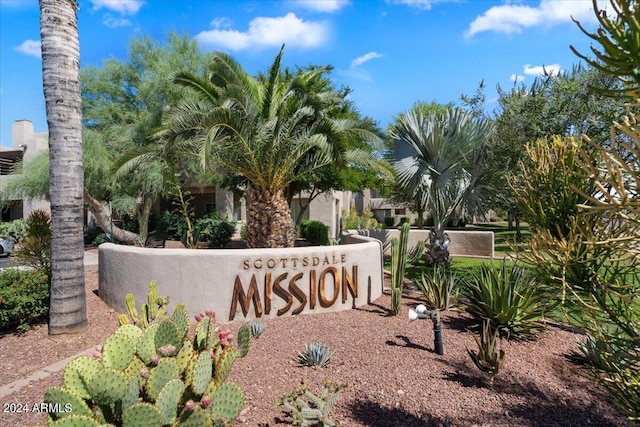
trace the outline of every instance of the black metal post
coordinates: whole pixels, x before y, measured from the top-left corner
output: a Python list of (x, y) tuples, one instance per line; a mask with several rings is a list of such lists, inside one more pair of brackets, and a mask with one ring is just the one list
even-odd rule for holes
[(434, 324), (433, 328), (434, 332), (434, 348), (435, 352), (439, 355), (443, 355), (444, 353), (442, 337), (441, 326), (440, 322), (433, 318)]

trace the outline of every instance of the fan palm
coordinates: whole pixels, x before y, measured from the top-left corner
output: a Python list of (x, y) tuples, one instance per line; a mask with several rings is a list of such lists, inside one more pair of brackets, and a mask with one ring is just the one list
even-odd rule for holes
[(186, 140), (197, 152), (202, 167), (207, 170), (217, 166), (229, 173), (240, 175), (246, 180), (247, 210), (247, 243), (249, 247), (291, 247), (294, 243), (294, 225), (284, 191), (288, 185), (299, 177), (332, 162), (336, 155), (334, 144), (344, 134), (353, 134), (370, 141), (378, 141), (378, 135), (362, 120), (332, 118), (329, 110), (343, 99), (337, 92), (318, 83), (331, 67), (314, 67), (291, 76), (282, 72), (281, 61), (283, 53), (282, 48), (265, 75), (257, 78), (248, 75), (232, 57), (223, 53), (215, 53), (206, 79), (189, 73), (176, 74), (175, 82), (193, 89), (200, 96), (197, 101), (184, 103), (168, 112), (163, 129), (157, 135), (168, 144)]
[(438, 112), (426, 115), (418, 111), (412, 110), (400, 116), (396, 124), (389, 130), (392, 138), (405, 142), (413, 149), (413, 155), (396, 161), (394, 165), (400, 189), (421, 199), (420, 204), (428, 208), (434, 220), (434, 226), (430, 238), (429, 261), (433, 264), (449, 264), (449, 238), (444, 232), (444, 225), (456, 210), (462, 209), (471, 214), (479, 212), (481, 208), (481, 187), (483, 175), (482, 159), (484, 142), (489, 130), (489, 123), (485, 120), (474, 119), (472, 113), (459, 109), (449, 108), (442, 112)]

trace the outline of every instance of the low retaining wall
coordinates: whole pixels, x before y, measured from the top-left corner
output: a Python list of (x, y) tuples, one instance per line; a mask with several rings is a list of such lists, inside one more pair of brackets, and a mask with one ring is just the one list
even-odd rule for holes
[(125, 295), (133, 293), (138, 307), (147, 300), (149, 281), (157, 280), (159, 295), (170, 297), (169, 310), (182, 301), (191, 315), (208, 310), (215, 311), (219, 322), (232, 322), (344, 310), (365, 305), (381, 296), (383, 287), (382, 246), (379, 241), (362, 236), (354, 236), (347, 245), (273, 249), (163, 249), (143, 248), (106, 243), (99, 246), (99, 296), (113, 309), (126, 314)]
[[(446, 230), (450, 240), (449, 252), (451, 256), (480, 257), (493, 258), (494, 254), (494, 233), (489, 231)], [(348, 233), (366, 235), (377, 239), (383, 243), (385, 255), (390, 255), (390, 242), (393, 237), (399, 237), (400, 233), (399, 229), (389, 229), (375, 230), (348, 230)], [(426, 229), (421, 230), (413, 229), (409, 232), (408, 246), (410, 250), (421, 240), (425, 240), (428, 242), (430, 230)]]

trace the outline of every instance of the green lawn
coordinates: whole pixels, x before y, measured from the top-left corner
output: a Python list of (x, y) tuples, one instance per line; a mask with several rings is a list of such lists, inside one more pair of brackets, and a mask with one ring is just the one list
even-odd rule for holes
[[(505, 255), (513, 253), (512, 246), (516, 241), (516, 229), (510, 230), (509, 231), (507, 222), (493, 222), (489, 223), (480, 223), (467, 226), (466, 229), (484, 231), (494, 231), (494, 252), (496, 258), (501, 258)], [(530, 228), (527, 223), (521, 223), (521, 233), (523, 238), (522, 242), (518, 243), (518, 248), (521, 249), (524, 243), (531, 235)]]

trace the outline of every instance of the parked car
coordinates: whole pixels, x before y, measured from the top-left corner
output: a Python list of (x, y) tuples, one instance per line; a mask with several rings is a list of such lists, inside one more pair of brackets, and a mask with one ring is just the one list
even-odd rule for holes
[(9, 254), (13, 251), (15, 243), (13, 239), (11, 237), (5, 236), (1, 236), (0, 234), (0, 256), (9, 256)]

